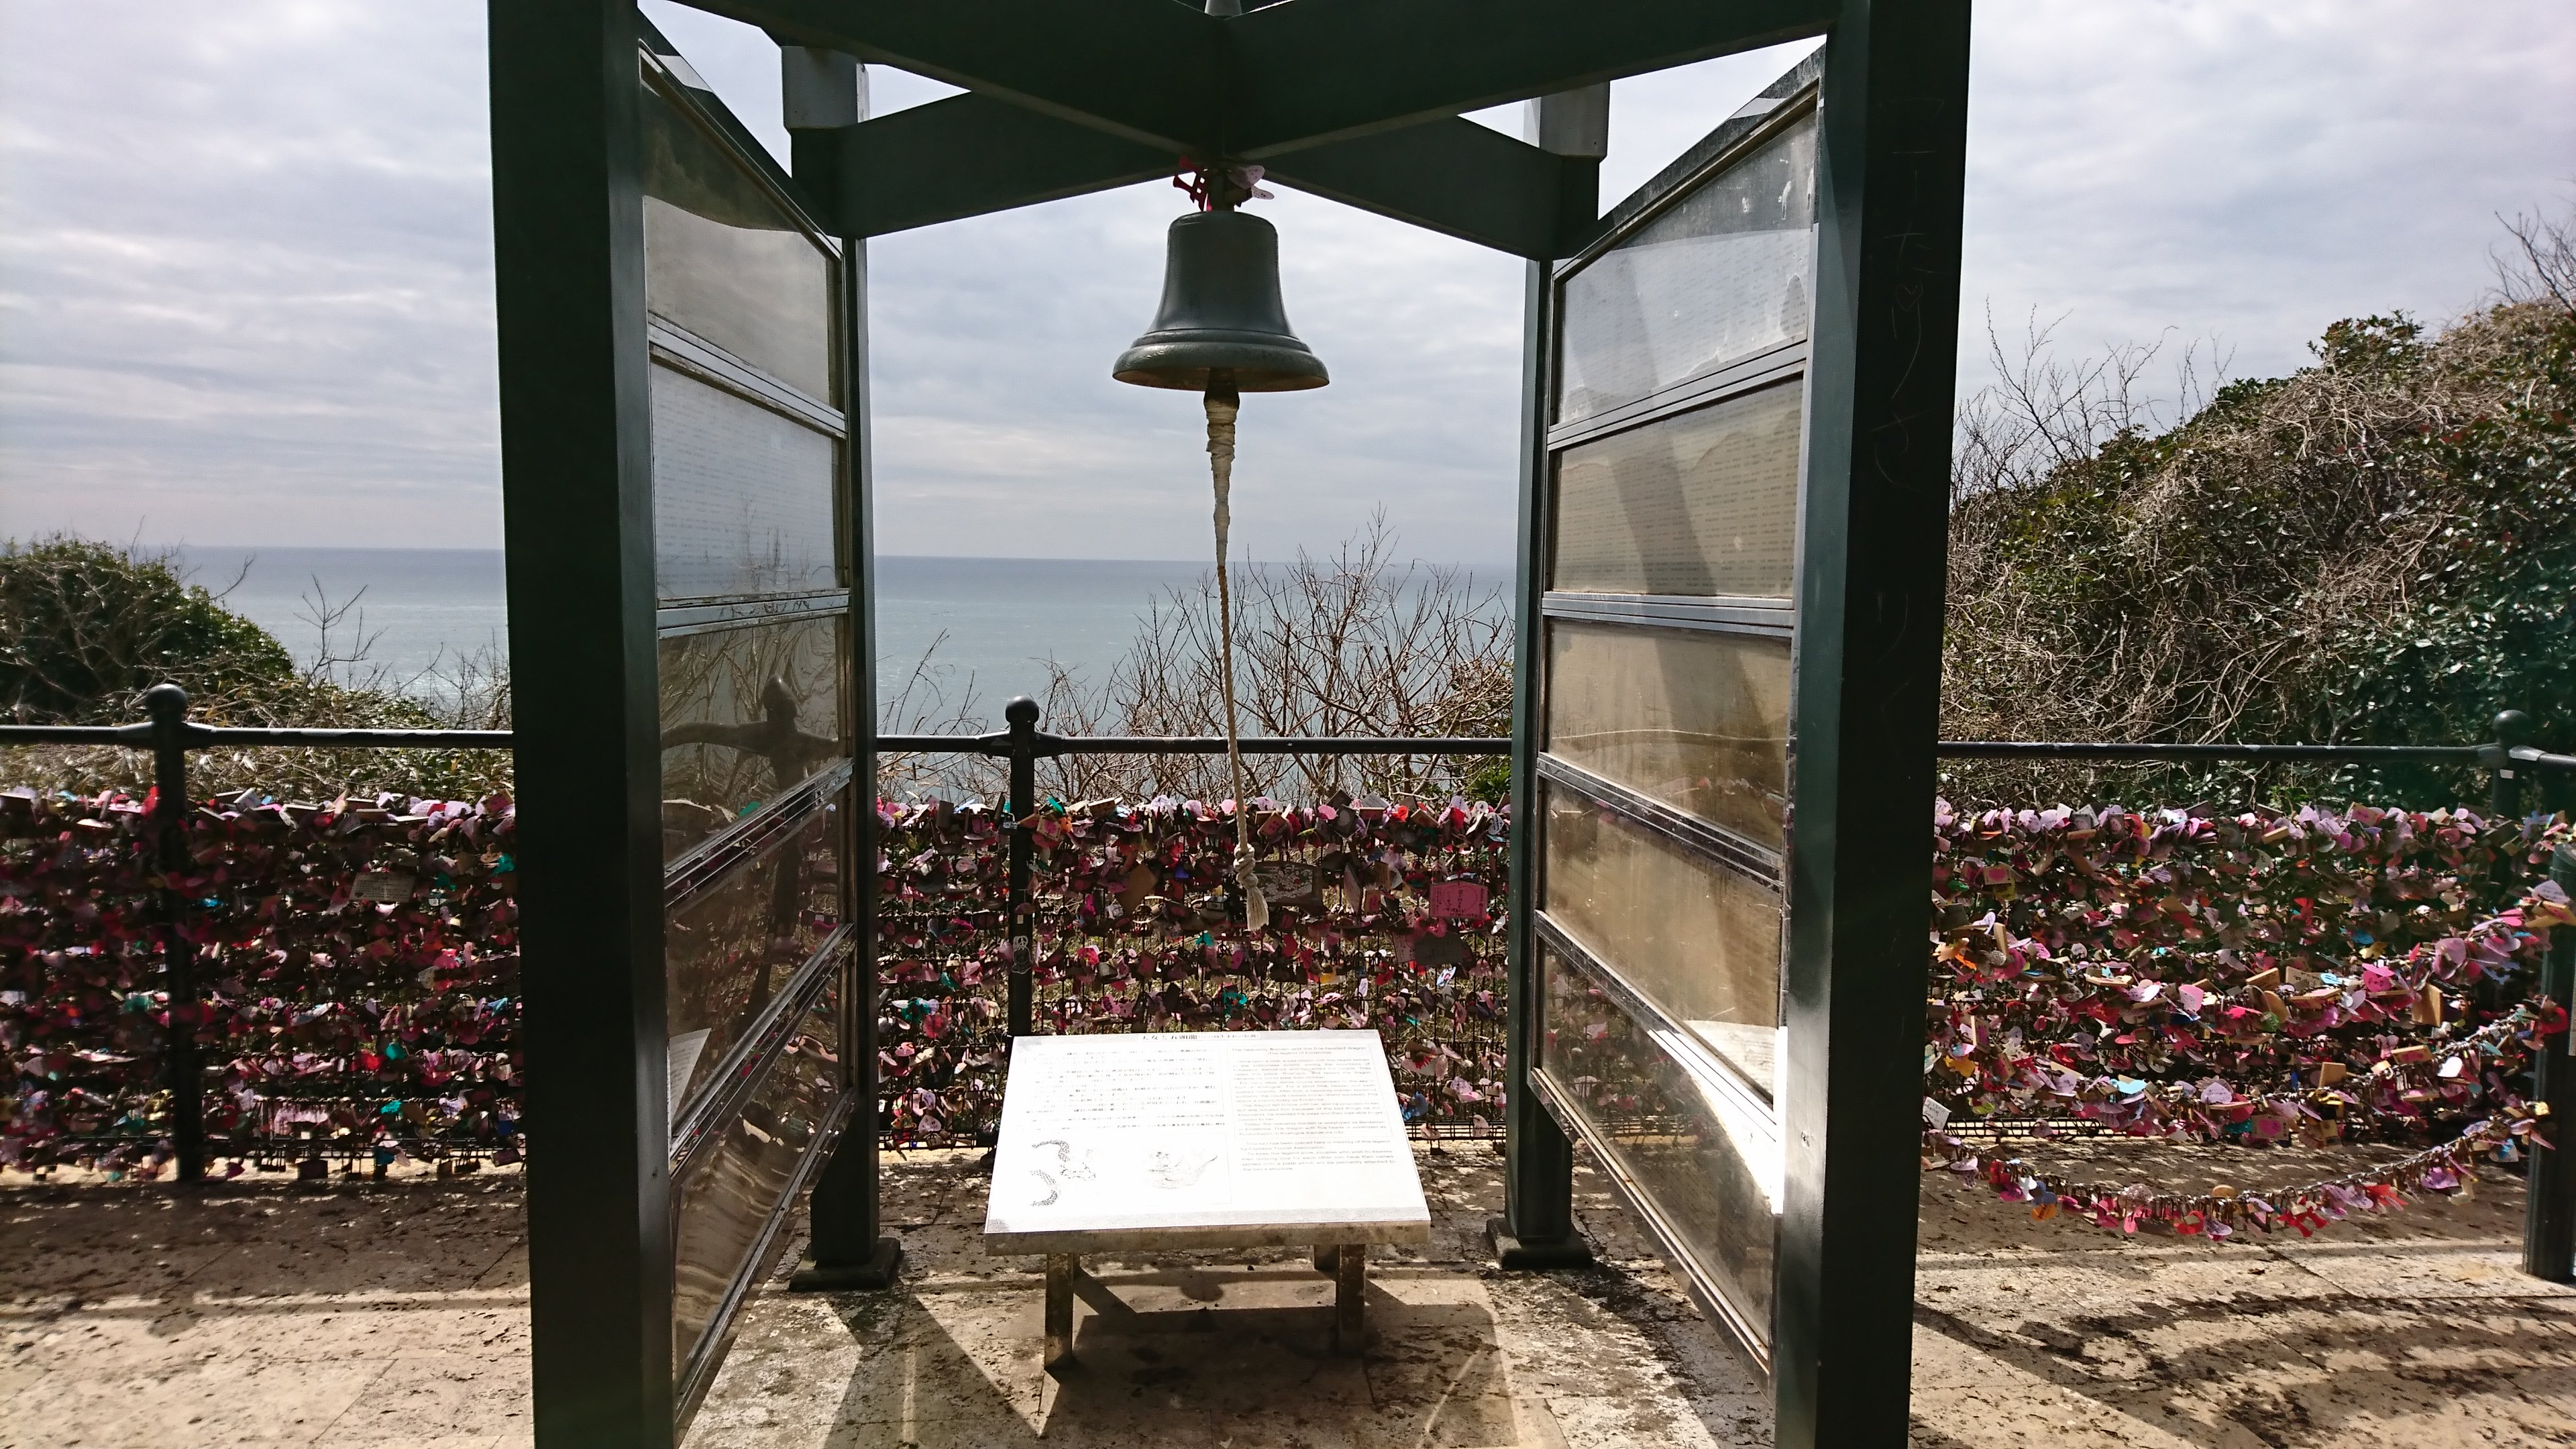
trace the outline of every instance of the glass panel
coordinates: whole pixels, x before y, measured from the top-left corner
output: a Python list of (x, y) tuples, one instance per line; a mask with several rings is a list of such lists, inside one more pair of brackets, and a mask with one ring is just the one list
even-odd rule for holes
[(641, 101), (647, 296), (649, 310), (817, 400), (838, 405), (833, 366), (833, 258), (790, 219), (767, 189), (722, 147), (647, 84)]
[(758, 804), (848, 753), (845, 615), (830, 614), (663, 638), (658, 646), (665, 860), (677, 855)]
[(1542, 782), (1545, 831), (1542, 907), (1547, 916), (1767, 1093), (1773, 1089), (1777, 1041), (1782, 912), (1778, 895), (1570, 792)]
[(662, 859), (671, 859), (762, 802), (851, 751), (848, 718), (848, 620), (840, 613), (665, 637), (658, 649), (662, 679)]
[(1558, 758), (1776, 850), (1783, 849), (1790, 650), (1786, 640), (1719, 633), (1550, 620), (1545, 748)]
[(1546, 1006), (1540, 1066), (1575, 1106), (1674, 1231), (1680, 1247), (1716, 1286), (1757, 1340), (1767, 1345), (1783, 1170), (1777, 1121), (1731, 1082), (1693, 1061), (1687, 1048), (1634, 1020), (1560, 954), (1544, 950), (1541, 967)]
[[(674, 1248), (673, 1345), (675, 1370), (705, 1331), (773, 1210), (778, 1206), (799, 1161), (825, 1123), (842, 1087), (836, 986), (828, 989), (799, 1025), (798, 1033), (735, 1120), (725, 1125), (722, 1143), (703, 1156), (674, 1192)], [(781, 1232), (773, 1250), (793, 1237)]]
[(1563, 283), (1558, 420), (1563, 423), (1590, 417), (1715, 370), (1723, 364), (1807, 335), (1815, 218), (1816, 131), (1812, 113), (1726, 171), (1702, 184)]
[(836, 510), (838, 445), (835, 440), (777, 413), (666, 367), (651, 369), (657, 593), (662, 600), (814, 592), (840, 587)]
[(718, 1062), (839, 922), (841, 837), (836, 809), (813, 816), (794, 838), (761, 860), (745, 866), (671, 916), (666, 926), (665, 951), (672, 1112), (711, 1077)]
[(1801, 429), (1801, 384), (1793, 381), (1567, 449), (1557, 459), (1552, 588), (1565, 591), (1666, 595), (1789, 598), (1793, 589)]

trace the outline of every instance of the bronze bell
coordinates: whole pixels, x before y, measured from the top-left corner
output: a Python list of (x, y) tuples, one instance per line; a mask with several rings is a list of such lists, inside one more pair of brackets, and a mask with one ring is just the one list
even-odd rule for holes
[(1228, 207), (1182, 215), (1169, 228), (1166, 273), (1160, 308), (1151, 328), (1118, 358), (1112, 373), (1119, 381), (1146, 386), (1199, 391), (1229, 386), (1241, 392), (1302, 390), (1324, 386), (1330, 379), (1320, 359), (1289, 329), (1279, 286), (1277, 232), (1266, 220)]

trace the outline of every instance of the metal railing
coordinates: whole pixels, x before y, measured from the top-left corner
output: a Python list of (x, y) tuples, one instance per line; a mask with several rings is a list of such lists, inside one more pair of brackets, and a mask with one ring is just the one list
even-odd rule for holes
[[(82, 744), (119, 746), (152, 751), (157, 864), (168, 880), (188, 862), (183, 824), (192, 808), (186, 777), (189, 750), (220, 746), (254, 747), (508, 749), (512, 740), (508, 731), (419, 730), (209, 726), (187, 719), (188, 697), (183, 687), (165, 682), (146, 691), (142, 698), (147, 721), (115, 726), (0, 725), (0, 745)], [(180, 1182), (202, 1181), (206, 1165), (203, 1078), (190, 1008), (197, 996), (195, 950), (186, 942), (184, 924), (192, 903), (184, 894), (165, 885), (160, 894), (164, 978), (170, 1000), (170, 1024), (163, 1053), (171, 1100), (171, 1142)]]
[[(2576, 756), (2546, 752), (2527, 744), (2532, 724), (2525, 712), (2510, 709), (2492, 717), (2493, 739), (2468, 746), (2384, 746), (2199, 744), (2110, 744), (2079, 742), (1941, 742), (1937, 751), (1944, 758), (2077, 760), (2152, 763), (2223, 762), (2387, 765), (2408, 763), (2473, 767), (2490, 771), (2490, 815), (2511, 819), (2523, 813), (2526, 782), (2535, 772), (2576, 773)], [(2576, 1149), (2552, 1146), (2537, 1135), (2528, 1150), (2523, 1256), (2527, 1273), (2554, 1282), (2576, 1282), (2576, 1154)], [(2576, 1038), (2564, 1031), (2538, 1041), (2533, 1052), (2533, 1102), (2546, 1105), (2547, 1120), (2562, 1123), (2576, 1108)], [(2558, 932), (2545, 955), (2535, 991), (2562, 1004), (2576, 999), (2576, 930)], [(2576, 896), (2576, 850), (2562, 844), (2552, 855), (2549, 878)]]
[[(186, 864), (183, 824), (193, 807), (188, 785), (187, 752), (212, 747), (508, 750), (514, 742), (510, 731), (214, 726), (189, 720), (186, 690), (167, 682), (144, 692), (145, 721), (117, 725), (0, 725), (0, 745), (111, 745), (152, 752), (157, 863), (167, 874)], [(1009, 761), (1011, 820), (1027, 822), (1036, 808), (1035, 760), (1071, 754), (1222, 754), (1223, 737), (1118, 736), (1069, 738), (1039, 731), (1036, 702), (1020, 697), (1005, 708), (1008, 729), (981, 735), (879, 735), (879, 751), (970, 753)], [(184, 1005), (197, 997), (195, 952), (185, 943), (185, 920), (194, 903), (166, 887), (159, 896), (164, 977), (173, 1011), (164, 1050), (165, 1078), (171, 1090), (171, 1141), (179, 1181), (202, 1181), (207, 1159), (202, 1090), (202, 1064)], [(1509, 738), (1364, 738), (1258, 738), (1239, 741), (1246, 753), (1295, 755), (1374, 754), (1507, 755)], [(1026, 829), (1010, 835), (1010, 1032), (1029, 1035), (1033, 1007), (1029, 949), (1031, 842)]]
[[(1078, 754), (1170, 755), (1227, 753), (1223, 736), (1060, 736), (1037, 729), (1042, 709), (1032, 698), (1020, 695), (1005, 705), (1006, 730), (979, 735), (879, 735), (875, 747), (881, 752), (975, 754), (1008, 762), (1008, 902), (1006, 918), (1007, 1032), (1015, 1038), (1034, 1031), (1034, 922), (1030, 907), (1033, 842), (1027, 826), (1036, 808), (1035, 764), (1038, 759)], [(1241, 753), (1280, 755), (1423, 755), (1508, 756), (1513, 745), (1510, 737), (1245, 737), (1236, 742)]]
[[(185, 864), (184, 822), (190, 810), (186, 753), (208, 747), (510, 749), (510, 731), (211, 726), (188, 719), (186, 691), (166, 682), (144, 692), (145, 721), (119, 725), (0, 725), (0, 745), (77, 744), (119, 746), (153, 752), (158, 863), (168, 872)], [(1941, 758), (2082, 760), (2147, 763), (2242, 761), (2252, 763), (2440, 764), (2489, 769), (2491, 811), (2520, 814), (2525, 776), (2533, 770), (2576, 772), (2576, 757), (2529, 747), (2530, 718), (2517, 710), (2494, 717), (2495, 739), (2464, 746), (2152, 744), (2034, 741), (1941, 741), (1936, 752)], [(1222, 736), (1062, 736), (1039, 730), (1040, 706), (1021, 696), (1005, 707), (1006, 729), (978, 735), (876, 735), (878, 752), (974, 754), (1008, 762), (1008, 817), (1015, 827), (1030, 821), (1036, 809), (1035, 762), (1070, 755), (1216, 755), (1227, 750)], [(203, 1078), (193, 1033), (183, 1028), (180, 1004), (196, 998), (195, 960), (182, 932), (190, 901), (167, 887), (161, 893), (164, 971), (173, 1008), (166, 1060), (172, 1103), (172, 1144), (181, 1181), (202, 1180), (206, 1159), (202, 1091), (186, 1089)], [(1010, 1034), (1027, 1035), (1034, 1028), (1032, 838), (1027, 828), (1009, 830), (1007, 938)], [(1508, 756), (1514, 743), (1507, 737), (1247, 737), (1237, 743), (1246, 754)], [(2555, 1151), (2534, 1157), (2534, 1223), (2549, 1201), (2553, 1240), (2576, 1240), (2576, 1165)], [(2576, 1066), (2560, 1062), (2543, 1094), (2576, 1095)], [(2567, 974), (2570, 946), (2553, 952), (2552, 984)], [(2576, 883), (2576, 857), (2561, 858)], [(2566, 1243), (2548, 1250), (2564, 1260)]]
[(1940, 741), (1935, 752), (1944, 759), (2085, 760), (2136, 763), (2239, 762), (2263, 764), (2296, 763), (2386, 765), (2407, 763), (2472, 767), (2490, 771), (2490, 811), (2515, 816), (2522, 812), (2526, 779), (2534, 770), (2576, 774), (2576, 756), (2543, 751), (2528, 744), (2533, 722), (2523, 710), (2505, 710), (2491, 718), (2494, 739), (2478, 744), (2455, 746), (2195, 743), (2120, 743), (2025, 741)]

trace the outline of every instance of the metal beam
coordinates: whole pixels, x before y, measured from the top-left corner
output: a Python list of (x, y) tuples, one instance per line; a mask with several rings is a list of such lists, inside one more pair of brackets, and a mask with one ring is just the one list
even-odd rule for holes
[(1472, 0), (1297, 0), (1218, 18), (1172, 0), (1097, 0), (1075, 7), (1052, 0), (981, 0), (971, 7), (930, 5), (913, 0), (688, 0), (698, 8), (758, 25), (785, 42), (857, 54), (1133, 142), (1202, 157), (1262, 160), (1300, 149), (1821, 33), (1835, 16), (1828, 0)]
[[(842, 883), (844, 918), (854, 929), (853, 951), (841, 983), (841, 1042), (849, 1076), (842, 1089), (857, 1100), (848, 1124), (815, 1181), (808, 1203), (810, 1234), (807, 1257), (790, 1280), (792, 1289), (842, 1291), (890, 1287), (902, 1253), (900, 1241), (883, 1235), (877, 1106), (880, 1085), (877, 1036), (876, 872), (851, 868)], [(866, 246), (859, 235), (844, 230), (838, 331), (849, 442), (843, 450), (844, 548), (850, 580), (847, 634), (851, 771), (843, 823), (844, 860), (869, 863), (877, 859), (874, 630), (873, 421), (871, 410)], [(864, 72), (855, 67), (853, 105), (859, 125), (800, 126), (791, 133), (797, 174), (815, 193), (837, 197), (834, 139), (867, 125)], [(835, 103), (843, 92), (835, 71), (825, 97)], [(789, 96), (791, 123), (799, 98)]]
[(1773, 1309), (1775, 1440), (1780, 1449), (1906, 1444), (1917, 1215), (1928, 851), (1887, 820), (1921, 820), (1934, 801), (1955, 368), (1970, 24), (1968, 0), (1847, 0), (1825, 50), (1820, 108), (1819, 203), (1795, 674), (1794, 847), (1785, 974), (1784, 1196)]
[[(816, 159), (832, 182), (824, 202), (836, 233), (853, 238), (875, 236), (1112, 188), (1172, 174), (1177, 154), (1168, 148), (1142, 144), (988, 96), (970, 92), (848, 127), (809, 134), (832, 152)], [(800, 152), (800, 180), (808, 170)]]
[(1597, 195), (1598, 161), (1555, 155), (1468, 120), (1448, 118), (1293, 152), (1267, 163), (1269, 178), (1359, 208), (1533, 260), (1554, 260), (1591, 218)]
[[(799, 177), (824, 206), (838, 235), (873, 236), (1104, 190), (1170, 175), (1178, 159), (1174, 154), (1041, 114), (1006, 101), (969, 93), (852, 126), (803, 133)], [(1452, 118), (1297, 152), (1271, 167), (1271, 179), (1354, 206), (1527, 258), (1552, 260), (1590, 218), (1597, 191), (1597, 162), (1548, 153), (1472, 122)]]
[(1174, 0), (978, 0), (972, 5), (930, 3), (926, 0), (688, 0), (694, 7), (757, 25), (785, 43), (848, 52), (1169, 152), (1215, 154), (1225, 76), (1224, 22)]
[(665, 1091), (660, 763), (636, 15), (631, 0), (490, 0), (488, 17), (500, 420), (519, 786), (516, 899), (524, 960), (528, 1119), (542, 1141), (527, 1170), (534, 1430), (541, 1445), (668, 1446), (673, 1438), (672, 1275)]
[(1232, 84), (1225, 140), (1234, 156), (1261, 161), (1300, 148), (1823, 33), (1840, 12), (1832, 0), (1408, 0), (1295, 0), (1226, 22)]

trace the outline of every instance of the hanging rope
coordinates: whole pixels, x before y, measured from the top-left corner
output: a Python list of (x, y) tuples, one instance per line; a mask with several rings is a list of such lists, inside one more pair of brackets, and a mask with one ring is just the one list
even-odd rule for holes
[(1246, 931), (1256, 932), (1267, 928), (1268, 910), (1258, 884), (1250, 822), (1252, 807), (1246, 792), (1238, 735), (1230, 587), (1227, 563), (1230, 517), (1229, 496), (1239, 398), (1233, 391), (1210, 389), (1205, 395), (1208, 443), (1213, 478), (1216, 569), (1220, 609), (1220, 655), (1227, 749), (1234, 801), (1237, 842), (1234, 859), (1235, 873), (1244, 903)]

